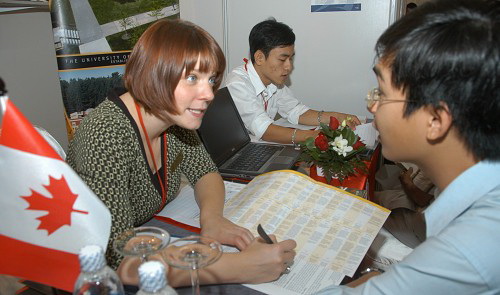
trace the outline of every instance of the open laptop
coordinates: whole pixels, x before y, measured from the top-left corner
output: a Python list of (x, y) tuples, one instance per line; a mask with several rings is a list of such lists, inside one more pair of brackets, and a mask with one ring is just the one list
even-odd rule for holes
[[(290, 145), (259, 143), (251, 142), (248, 132), (244, 125), (227, 87), (224, 87), (217, 92), (214, 99), (208, 108), (203, 118), (201, 126), (197, 131), (205, 147), (218, 167), (219, 171), (223, 177), (233, 177), (245, 179), (251, 179), (260, 174), (271, 171), (285, 169), (291, 169), (294, 165), (301, 152)], [(259, 151), (258, 155), (249, 155), (246, 153), (252, 153), (263, 148), (263, 154)], [(265, 160), (264, 163), (257, 165), (260, 160)]]

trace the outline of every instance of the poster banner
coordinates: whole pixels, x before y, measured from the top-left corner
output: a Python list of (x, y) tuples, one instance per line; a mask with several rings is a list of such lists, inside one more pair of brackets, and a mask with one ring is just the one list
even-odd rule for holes
[(69, 139), (71, 140), (75, 130), (85, 116), (105, 99), (109, 90), (123, 85), (122, 78), (124, 71), (124, 66), (131, 50), (141, 35), (152, 23), (164, 18), (180, 18), (178, 0), (51, 0), (50, 6), (55, 47), (60, 81)]
[(311, 0), (311, 12), (325, 12), (348, 11), (361, 11), (361, 4), (359, 0), (353, 1), (355, 0)]

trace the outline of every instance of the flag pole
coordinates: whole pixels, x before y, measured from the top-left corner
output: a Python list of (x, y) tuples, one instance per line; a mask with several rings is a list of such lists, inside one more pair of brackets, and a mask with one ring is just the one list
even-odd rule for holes
[(6, 109), (6, 103), (8, 98), (7, 93), (7, 91), (5, 87), (5, 84), (2, 78), (0, 76), (0, 136), (1, 134), (1, 130), (3, 115)]
[(0, 76), (0, 96), (2, 96), (6, 95), (7, 91), (5, 87), (5, 84), (2, 78)]

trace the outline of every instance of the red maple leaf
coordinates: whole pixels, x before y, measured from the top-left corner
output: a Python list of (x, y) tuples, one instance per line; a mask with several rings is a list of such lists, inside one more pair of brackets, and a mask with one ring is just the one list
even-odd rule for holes
[(47, 197), (32, 189), (31, 188), (32, 194), (29, 196), (20, 196), (29, 203), (29, 207), (25, 210), (33, 210), (48, 211), (48, 214), (36, 218), (41, 221), (41, 222), (37, 229), (43, 230), (47, 230), (49, 235), (65, 225), (71, 225), (71, 213), (74, 212), (85, 214), (89, 213), (85, 211), (75, 210), (73, 207), (78, 195), (72, 193), (63, 175), (60, 179), (56, 179), (49, 175), (49, 185), (43, 185), (52, 196), (52, 198)]

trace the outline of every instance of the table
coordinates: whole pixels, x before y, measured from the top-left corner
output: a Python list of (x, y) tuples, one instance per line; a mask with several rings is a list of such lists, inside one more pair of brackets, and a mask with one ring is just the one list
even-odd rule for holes
[[(333, 186), (339, 187), (349, 192), (372, 201), (374, 200), (375, 182), (375, 174), (379, 166), (381, 147), (379, 143), (371, 154), (369, 159), (365, 161), (367, 168), (367, 174), (356, 175), (353, 177), (348, 177), (341, 183), (336, 179), (332, 179), (329, 184)], [(309, 176), (315, 180), (325, 183), (327, 183), (326, 178), (321, 176), (318, 176), (314, 165), (310, 167), (302, 162), (297, 162), (293, 168), (295, 170)], [(235, 178), (224, 178), (224, 180), (247, 184), (251, 180)]]
[[(265, 294), (258, 291), (244, 286), (240, 284), (221, 284), (219, 285), (210, 285), (200, 286), (200, 290), (201, 294), (233, 294), (250, 295), (254, 295)], [(189, 231), (179, 226), (168, 223), (164, 221), (160, 218), (153, 218), (142, 226), (153, 226), (161, 228), (168, 231), (172, 237), (183, 237), (195, 234), (198, 232)], [(191, 295), (191, 287), (183, 287), (181, 288), (176, 288), (176, 291), (181, 295)], [(126, 287), (130, 294), (135, 294), (133, 290), (137, 291), (137, 288)]]
[[(367, 163), (368, 174), (362, 176), (355, 181), (351, 181), (351, 185), (354, 189), (348, 190), (355, 194), (360, 195), (358, 192), (363, 193), (362, 197), (366, 198), (367, 192), (366, 190), (373, 192), (374, 177), (378, 162), (380, 151), (380, 147), (377, 147)], [(144, 225), (147, 226), (155, 226), (167, 230), (173, 237), (183, 237), (194, 234), (199, 234), (200, 230), (197, 228), (185, 225), (169, 218), (157, 216)], [(203, 286), (201, 288), (203, 294), (264, 294), (256, 290), (244, 286), (240, 284), (223, 284), (219, 285)], [(177, 288), (179, 294), (190, 294), (191, 287), (185, 287), (183, 288)], [(309, 169), (299, 165), (296, 170), (305, 174), (309, 174)], [(346, 280), (350, 280), (347, 276)], [(314, 175), (309, 175), (313, 178)]]
[[(201, 294), (231, 294), (254, 295), (260, 295), (264, 293), (258, 291), (244, 286), (240, 284), (220, 284), (218, 285), (210, 285), (200, 286)], [(71, 295), (71, 293), (55, 289), (45, 285), (29, 281), (21, 280), (20, 289), (16, 294), (21, 295)], [(180, 226), (181, 224), (177, 225), (171, 224), (160, 219), (153, 218), (142, 226), (152, 226), (161, 228), (168, 231), (172, 237), (183, 237), (195, 234), (199, 234), (199, 228), (195, 232), (185, 229)], [(192, 293), (191, 286), (187, 287), (175, 288), (179, 295), (191, 295)], [(138, 290), (138, 286), (125, 286), (126, 295), (135, 295)], [(27, 287), (21, 288), (24, 284)]]
[[(186, 226), (171, 220), (167, 220), (156, 217), (146, 223), (144, 226), (155, 226), (166, 230), (174, 237), (183, 237), (194, 234), (199, 234), (199, 229)], [(201, 286), (200, 289), (202, 294), (235, 294), (252, 295), (265, 294), (261, 292), (244, 286), (240, 284), (220, 284), (218, 285), (211, 285)], [(369, 173), (362, 178), (357, 184), (368, 190), (369, 197), (373, 196), (375, 179), (374, 178), (380, 153), (380, 146), (378, 146), (370, 159), (368, 167)], [(46, 288), (42, 290), (29, 284), (25, 284), (31, 288), (20, 290), (18, 294), (24, 294), (28, 295), (35, 294), (71, 294), (66, 292), (52, 289), (52, 288), (35, 283), (34, 285), (37, 285)], [(191, 294), (191, 286), (187, 287), (175, 288), (180, 295), (185, 294)], [(127, 286), (128, 294), (135, 294), (137, 291), (137, 287), (133, 286)], [(346, 279), (342, 284), (347, 283), (350, 279), (346, 277)], [(304, 169), (299, 169), (300, 172), (305, 173)], [(313, 175), (309, 175), (313, 178)], [(357, 190), (359, 186), (356, 187)]]

